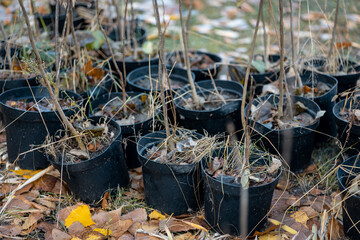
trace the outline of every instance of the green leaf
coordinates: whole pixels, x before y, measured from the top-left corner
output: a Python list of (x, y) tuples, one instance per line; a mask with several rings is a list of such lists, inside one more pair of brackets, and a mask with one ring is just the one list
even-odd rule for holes
[(153, 53), (154, 49), (153, 42), (147, 41), (143, 44), (142, 48), (143, 52), (150, 55), (151, 54)]
[(86, 44), (86, 48), (90, 50), (98, 50), (104, 43), (106, 39), (105, 38), (103, 34), (100, 30), (96, 30), (98, 31), (93, 31), (92, 34), (95, 39), (92, 43), (90, 43)]
[(263, 61), (257, 60), (253, 60), (251, 65), (260, 73), (265, 73), (266, 69), (266, 63)]

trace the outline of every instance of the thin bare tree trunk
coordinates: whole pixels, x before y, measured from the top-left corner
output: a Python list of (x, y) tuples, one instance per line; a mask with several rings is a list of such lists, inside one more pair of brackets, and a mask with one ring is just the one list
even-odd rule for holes
[[(327, 60), (329, 64), (327, 65), (330, 66), (333, 64), (330, 64), (331, 62), (332, 53), (334, 44), (335, 43), (336, 33), (336, 29), (338, 20), (339, 4), (339, 0), (337, 0), (336, 10), (335, 15), (334, 25), (332, 33), (332, 37), (330, 46), (330, 50), (329, 51)], [(334, 72), (335, 68), (334, 66), (334, 68), (329, 68), (329, 70), (332, 69)]]
[(279, 0), (280, 21), (280, 76), (278, 82), (279, 80), (279, 100), (278, 111), (279, 117), (283, 117), (284, 94), (283, 77), (284, 79), (284, 32), (283, 27), (284, 23), (283, 22), (283, 0)]
[(35, 54), (37, 63), (42, 77), (43, 82), (47, 89), (54, 103), (56, 110), (58, 111), (61, 118), (66, 127), (69, 129), (73, 136), (77, 136), (75, 138), (81, 150), (85, 151), (86, 153), (86, 148), (82, 141), (78, 132), (77, 131), (70, 122), (64, 113), (58, 101), (58, 98), (56, 94), (54, 94), (53, 90), (49, 81), (47, 78), (42, 62), (41, 58), (35, 44), (35, 42), (31, 28), (30, 22), (23, 3), (23, 0), (18, 0), (18, 1), (23, 12), (28, 31), (29, 37), (33, 50)]
[[(192, 78), (189, 60), (189, 56), (188, 43), (187, 33), (188, 29), (185, 29), (183, 17), (182, 6), (182, 0), (179, 0), (179, 9), (181, 25), (182, 35), (183, 41), (184, 51), (183, 55), (185, 64), (187, 70), (187, 74), (189, 81), (191, 89), (193, 99), (194, 105), (195, 103), (196, 108), (199, 108), (199, 102), (194, 81)], [(189, 26), (190, 19), (190, 15), (191, 7), (190, 7), (188, 16), (187, 23)], [(193, 0), (191, 0), (190, 6), (193, 4)]]
[(293, 15), (292, 4), (292, 0), (289, 0), (290, 4), (290, 10), (291, 14), (290, 19), (291, 37), (291, 41), (292, 59), (292, 67), (294, 71), (297, 83), (299, 88), (302, 89), (303, 85), (302, 86), (302, 82), (297, 70), (297, 64), (295, 56), (295, 46), (294, 39), (293, 22)]

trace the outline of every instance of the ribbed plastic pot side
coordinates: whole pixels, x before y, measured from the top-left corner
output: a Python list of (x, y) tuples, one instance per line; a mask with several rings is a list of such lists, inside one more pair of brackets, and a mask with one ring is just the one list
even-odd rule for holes
[(97, 155), (87, 160), (76, 163), (61, 163), (62, 156), (58, 156), (58, 160), (54, 160), (52, 156), (47, 156), (50, 163), (63, 174), (63, 178), (76, 198), (80, 198), (83, 202), (91, 203), (99, 201), (105, 192), (110, 191), (110, 193), (116, 193), (118, 187), (126, 187), (129, 182), (129, 177), (123, 153), (122, 144), (121, 128), (115, 121), (101, 117), (91, 117), (88, 119), (98, 123), (102, 123), (105, 121), (114, 131), (115, 135), (113, 140), (107, 148)]

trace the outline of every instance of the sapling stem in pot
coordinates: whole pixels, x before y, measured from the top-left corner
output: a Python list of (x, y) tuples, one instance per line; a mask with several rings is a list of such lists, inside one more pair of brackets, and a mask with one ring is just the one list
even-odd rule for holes
[(339, 2), (341, 1), (337, 0), (337, 2), (335, 14), (334, 27), (333, 25), (332, 35), (329, 52), (328, 55), (327, 59), (328, 63), (328, 71), (334, 73), (335, 73), (336, 69), (335, 64), (336, 66), (336, 59), (334, 56), (334, 61), (331, 61), (333, 48), (334, 46), (336, 35), (336, 29), (338, 20), (339, 4)]
[(283, 117), (284, 93), (283, 79), (284, 77), (284, 32), (283, 13), (283, 1), (281, 0), (279, 0), (280, 24), (279, 22), (280, 36), (280, 68), (279, 85), (279, 98), (278, 113), (279, 117)]
[[(99, 1), (97, 0), (96, 3), (97, 21), (100, 29), (103, 34), (108, 47), (110, 52), (112, 61), (115, 67), (118, 74), (119, 74), (121, 83), (122, 93), (123, 102), (125, 103), (126, 101), (125, 81), (123, 75), (118, 66), (114, 56), (113, 50), (101, 23), (100, 20), (100, 16)], [(125, 113), (126, 112), (126, 108), (124, 108)], [(124, 70), (125, 72), (125, 67)]]
[[(185, 66), (187, 71), (187, 75), (189, 80), (190, 85), (193, 99), (194, 104), (195, 102), (195, 107), (198, 109), (200, 105), (198, 98), (194, 81), (192, 78), (190, 65), (189, 61), (189, 57), (188, 52), (189, 54), (188, 45), (188, 40), (187, 33), (188, 29), (185, 29), (185, 26), (183, 18), (182, 5), (182, 0), (179, 0), (179, 8), (181, 27), (182, 37), (184, 50), (183, 54)], [(189, 23), (191, 15), (191, 8), (190, 6), (188, 16), (187, 23)], [(190, 0), (190, 5), (192, 5), (194, 0)]]
[(289, 0), (290, 6), (290, 14), (291, 12), (290, 21), (290, 25), (291, 37), (291, 41), (292, 59), (292, 67), (294, 71), (297, 83), (299, 88), (302, 89), (303, 85), (302, 86), (302, 82), (297, 70), (297, 65), (295, 55), (295, 47), (294, 38), (293, 21), (293, 13), (292, 4), (292, 0)]
[[(127, 14), (128, 0), (126, 0), (125, 3), (124, 15), (123, 22), (123, 26), (121, 28), (121, 32), (122, 40), (121, 38), (122, 44), (122, 48), (123, 52), (122, 56), (123, 66), (123, 71), (124, 79), (126, 80), (127, 73), (126, 72), (126, 66), (125, 62), (126, 50), (127, 47), (125, 42), (126, 36), (125, 37), (126, 20)], [(131, 46), (132, 45), (128, 46), (128, 50), (131, 51)], [(129, 43), (130, 39), (130, 38), (127, 38)], [(129, 34), (129, 31), (128, 32)]]
[(164, 117), (164, 121), (166, 133), (167, 140), (165, 140), (165, 145), (166, 149), (171, 151), (176, 148), (175, 147), (172, 137), (170, 133), (170, 128), (168, 118), (167, 106), (166, 104), (165, 95), (164, 82), (166, 77), (167, 79), (167, 73), (165, 61), (165, 31), (166, 30), (162, 31), (159, 11), (157, 0), (153, 0), (154, 12), (155, 15), (158, 32), (159, 38), (159, 62), (158, 79), (160, 87), (160, 95), (161, 101)]
[(29, 39), (36, 57), (36, 59), (42, 78), (43, 83), (46, 87), (49, 93), (57, 111), (58, 111), (61, 118), (66, 127), (69, 129), (72, 135), (77, 136), (75, 138), (78, 144), (80, 149), (85, 152), (87, 152), (85, 146), (82, 141), (80, 136), (76, 129), (73, 126), (65, 115), (58, 101), (58, 98), (56, 94), (54, 94), (51, 84), (47, 78), (44, 68), (42, 64), (42, 61), (36, 46), (31, 28), (30, 21), (23, 3), (23, 0), (19, 0), (19, 3), (23, 13), (27, 27), (29, 36)]

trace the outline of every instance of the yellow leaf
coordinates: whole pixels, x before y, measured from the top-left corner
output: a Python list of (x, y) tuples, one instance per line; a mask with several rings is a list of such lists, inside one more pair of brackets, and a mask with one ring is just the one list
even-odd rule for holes
[(16, 174), (28, 179), (29, 179), (33, 176), (43, 170), (29, 170), (21, 169), (19, 170), (10, 170)]
[(149, 214), (150, 219), (157, 220), (162, 220), (166, 218), (166, 216), (155, 210)]
[(111, 235), (112, 231), (110, 229), (106, 229), (96, 228), (92, 230), (100, 233), (105, 236)]
[(208, 230), (200, 225), (190, 222), (186, 221), (182, 221), (185, 223), (195, 228), (201, 230), (205, 230), (203, 231), (208, 232)]
[(79, 238), (75, 237), (70, 240), (82, 240)]
[(296, 222), (298, 222), (304, 225), (304, 226), (308, 226), (306, 224), (309, 219), (308, 215), (303, 211), (298, 211), (289, 216), (293, 218), (294, 218)]
[(271, 222), (273, 224), (279, 226), (277, 225), (281, 225), (281, 228), (286, 231), (290, 233), (295, 235), (296, 233), (297, 235), (297, 231), (286, 225), (285, 225), (278, 221), (274, 219), (268, 218), (269, 222)]
[(179, 15), (172, 15), (174, 14), (170, 15), (170, 20), (179, 20), (180, 19)]
[(87, 237), (83, 239), (86, 240), (101, 240), (104, 238), (98, 235), (92, 234), (90, 234), (86, 236)]
[(282, 234), (278, 232), (271, 232), (266, 234), (258, 237), (259, 240), (282, 240), (287, 239), (287, 236), (284, 234)]
[(77, 209), (72, 210), (68, 217), (67, 217), (65, 221), (65, 225), (67, 228), (72, 225), (73, 222), (79, 221), (85, 227), (95, 224), (91, 218), (91, 214), (88, 206), (86, 205), (82, 205), (76, 208)]

